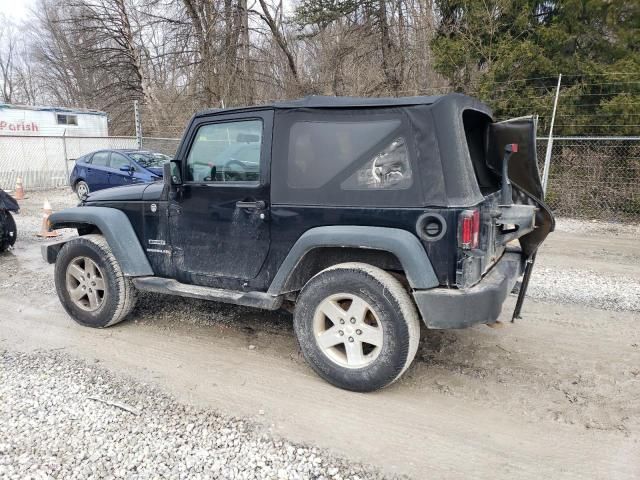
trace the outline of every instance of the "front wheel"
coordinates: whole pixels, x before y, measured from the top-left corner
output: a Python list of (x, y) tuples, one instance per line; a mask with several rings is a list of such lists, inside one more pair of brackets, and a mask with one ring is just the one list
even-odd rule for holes
[(58, 296), (67, 313), (79, 324), (96, 328), (104, 328), (120, 322), (128, 315), (135, 305), (137, 292), (130, 279), (125, 277), (107, 242), (102, 235), (91, 234), (74, 239), (65, 244), (60, 251), (56, 260), (54, 277)]
[(90, 193), (90, 189), (88, 184), (84, 181), (81, 180), (76, 183), (75, 190), (77, 195), (80, 200), (83, 200), (84, 197)]
[(387, 386), (399, 378), (410, 365), (417, 351), (420, 333), (419, 317), (410, 296), (397, 279), (384, 270), (363, 263), (346, 263), (331, 267), (314, 276), (305, 286), (298, 297), (294, 317), (294, 327), (302, 353), (309, 364), (321, 377), (340, 388), (361, 392), (371, 391)]

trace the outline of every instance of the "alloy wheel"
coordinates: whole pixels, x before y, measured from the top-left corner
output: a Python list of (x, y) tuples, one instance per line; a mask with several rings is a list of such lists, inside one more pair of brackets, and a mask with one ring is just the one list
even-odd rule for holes
[(83, 182), (80, 182), (77, 186), (77, 194), (80, 199), (89, 193), (89, 189), (87, 184)]
[(105, 293), (105, 282), (103, 274), (101, 270), (93, 260), (87, 257), (77, 257), (70, 262), (66, 271), (66, 286), (70, 299), (75, 305), (83, 310), (90, 312), (97, 311), (104, 301)]
[(321, 351), (333, 362), (343, 367), (350, 368), (361, 368), (370, 365), (379, 355), (383, 345), (384, 335), (382, 326), (374, 310), (368, 302), (356, 295), (344, 293), (340, 293), (329, 296), (320, 303), (316, 309), (313, 322), (314, 337)]

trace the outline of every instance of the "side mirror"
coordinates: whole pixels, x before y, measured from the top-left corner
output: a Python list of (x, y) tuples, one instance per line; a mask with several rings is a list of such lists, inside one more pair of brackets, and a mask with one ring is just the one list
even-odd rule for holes
[(170, 161), (163, 164), (163, 178), (165, 185), (174, 186), (183, 184), (180, 173), (180, 163), (176, 161)]
[(122, 165), (119, 169), (120, 171), (125, 172), (130, 174), (134, 172), (134, 167), (130, 165)]

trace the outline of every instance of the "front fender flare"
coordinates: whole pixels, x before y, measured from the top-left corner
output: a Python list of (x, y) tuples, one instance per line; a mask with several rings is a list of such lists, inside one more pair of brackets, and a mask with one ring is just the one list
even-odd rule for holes
[(380, 250), (394, 254), (401, 263), (410, 286), (414, 289), (430, 289), (438, 286), (439, 282), (426, 252), (424, 248), (416, 236), (408, 231), (395, 228), (359, 226), (324, 226), (310, 229), (301, 236), (293, 246), (278, 270), (268, 290), (269, 294), (276, 295), (281, 293), (286, 283), (288, 278), (304, 255), (315, 248), (324, 247), (347, 247)]
[[(98, 228), (108, 243), (123, 272), (127, 276), (152, 276), (154, 273), (145, 253), (127, 216), (122, 211), (112, 208), (87, 206), (89, 207), (76, 207), (63, 210), (52, 214), (49, 218), (52, 228), (77, 228), (84, 225), (92, 225)], [(58, 242), (51, 245), (43, 246), (43, 255), (48, 262), (53, 263), (59, 250), (64, 242)], [(58, 249), (54, 252), (50, 251), (53, 249)]]

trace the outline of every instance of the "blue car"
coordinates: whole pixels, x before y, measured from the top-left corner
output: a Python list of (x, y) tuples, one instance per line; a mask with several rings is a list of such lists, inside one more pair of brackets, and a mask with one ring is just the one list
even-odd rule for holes
[(80, 199), (90, 192), (123, 185), (152, 182), (162, 178), (163, 164), (172, 158), (161, 153), (139, 150), (100, 150), (85, 155), (77, 159), (74, 167), (70, 175), (70, 184)]

